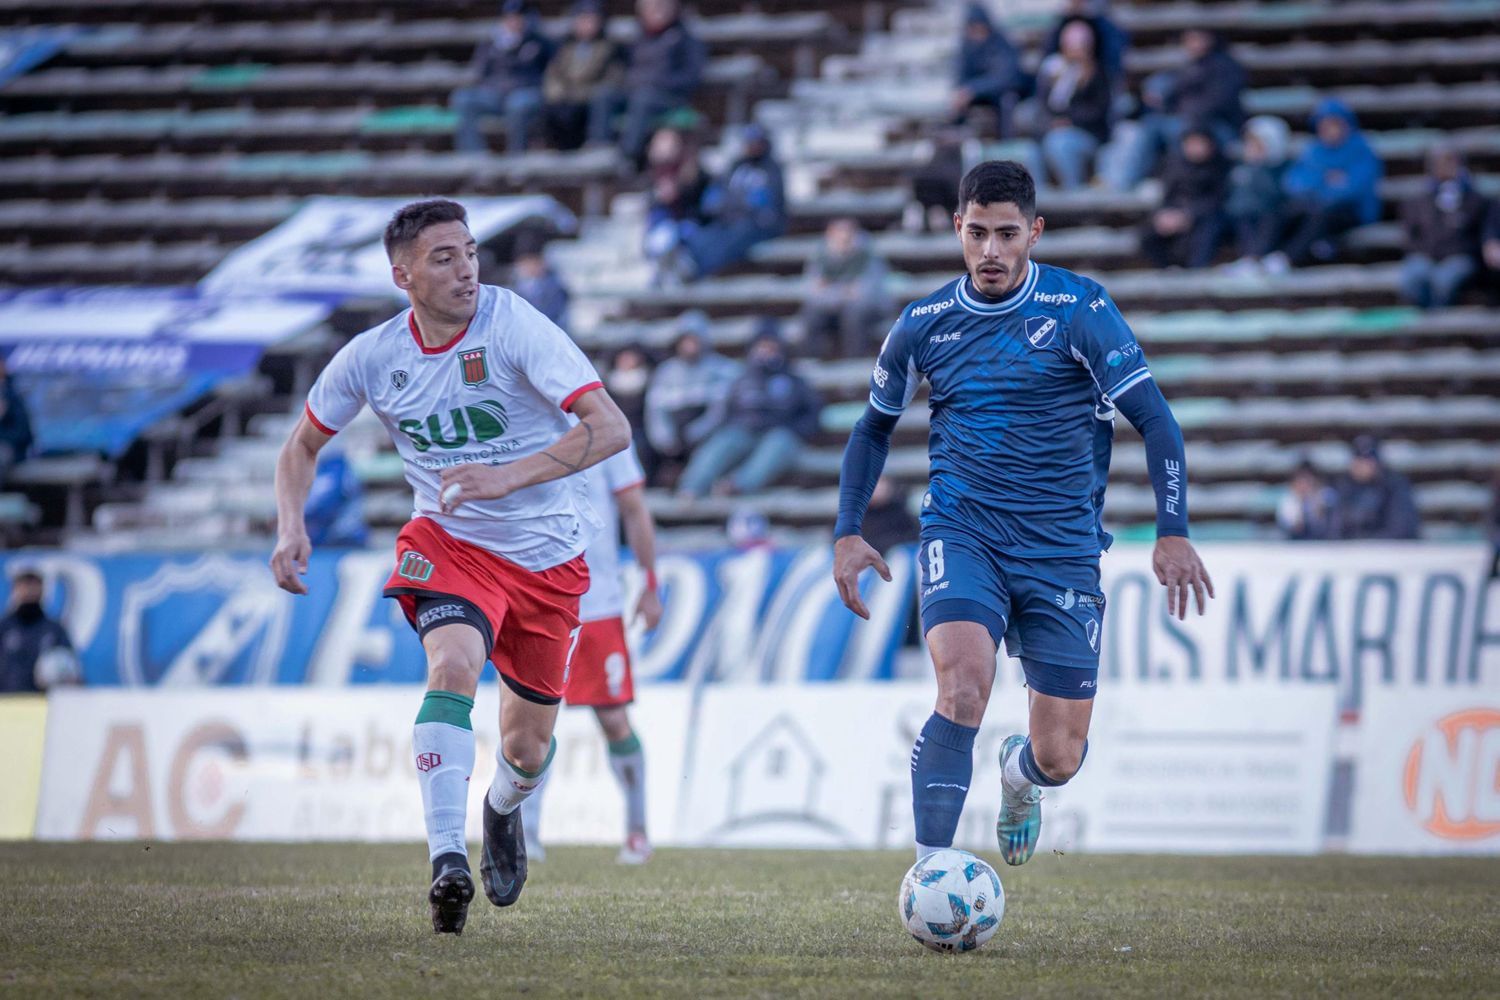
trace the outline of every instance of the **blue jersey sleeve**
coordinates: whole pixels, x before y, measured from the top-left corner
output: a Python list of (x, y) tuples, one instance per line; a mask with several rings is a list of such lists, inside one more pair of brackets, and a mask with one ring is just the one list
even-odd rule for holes
[(871, 377), (870, 404), (876, 409), (891, 416), (899, 416), (913, 397), (921, 379), (914, 355), (915, 338), (912, 333), (904, 310), (902, 316), (897, 320), (886, 337), (876, 361)]
[(1069, 333), (1069, 345), (1074, 358), (1089, 370), (1102, 395), (1112, 402), (1131, 388), (1152, 377), (1140, 345), (1112, 299), (1100, 288), (1093, 296), (1085, 299), (1077, 308)]

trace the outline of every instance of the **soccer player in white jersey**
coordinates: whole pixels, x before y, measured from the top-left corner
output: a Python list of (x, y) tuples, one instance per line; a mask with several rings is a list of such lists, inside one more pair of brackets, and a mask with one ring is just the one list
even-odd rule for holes
[[(644, 577), (644, 585), (633, 607), (632, 618), (654, 630), (662, 617), (655, 570), (655, 527), (644, 497), (644, 471), (631, 447), (603, 461), (588, 478), (591, 504), (606, 526), (585, 553), (591, 583), (581, 602), (582, 632), (572, 661), (565, 691), (566, 705), (592, 707), (606, 740), (609, 765), (624, 795), (626, 807), (625, 840), (617, 859), (621, 864), (642, 864), (649, 860), (652, 852), (646, 828), (644, 755), (641, 742), (631, 723), (627, 707), (634, 699), (632, 670), (623, 615), (626, 597), (621, 576), (618, 526), (623, 527), (626, 541)], [(531, 855), (538, 858), (541, 798), (539, 792), (525, 803), (524, 826)]]
[(429, 896), (435, 932), (461, 933), (474, 892), (465, 843), (466, 799), (476, 749), (470, 716), (480, 673), (488, 658), (502, 679), (497, 769), (483, 805), (482, 882), (490, 902), (507, 907), (518, 899), (528, 871), (518, 806), (544, 781), (556, 745), (552, 735), (570, 657), (580, 635), (579, 598), (589, 587), (583, 553), (601, 526), (587, 499), (588, 477), (576, 475), (627, 447), (631, 428), (586, 358), (564, 333), (516, 294), (478, 281), (477, 250), (461, 204), (438, 199), (408, 204), (395, 214), (383, 235), (395, 284), (407, 293), (412, 308), (355, 338), (336, 354), (315, 384), (277, 464), (278, 541), (270, 565), (281, 588), (302, 595), (310, 547), (302, 516), (320, 448), (367, 404), (390, 431), (416, 498), (413, 517), (400, 531), (385, 596), (396, 598), (421, 639), (428, 661), (428, 689), (414, 724), (412, 751), (423, 801), (432, 873)]

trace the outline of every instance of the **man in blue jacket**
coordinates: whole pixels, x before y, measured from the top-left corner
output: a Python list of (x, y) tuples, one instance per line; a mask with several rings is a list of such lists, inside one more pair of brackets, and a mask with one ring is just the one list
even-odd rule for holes
[(488, 149), (479, 126), (483, 117), (496, 116), (504, 118), (507, 137), (507, 153), (521, 152), (526, 148), (529, 128), (541, 112), (543, 75), (553, 50), (552, 43), (538, 30), (535, 10), (524, 0), (504, 0), (500, 22), (492, 36), (477, 46), (471, 65), (472, 85), (454, 90), (449, 104), (459, 117), (453, 145), (460, 152), (483, 152)]
[(1318, 104), (1311, 119), (1316, 135), (1283, 176), (1283, 188), (1288, 197), (1286, 235), (1280, 251), (1266, 256), (1264, 266), (1268, 273), (1283, 273), (1291, 267), (1332, 259), (1336, 251), (1333, 240), (1354, 227), (1376, 221), (1380, 213), (1378, 184), (1383, 172), (1382, 164), (1363, 136), (1351, 108), (1336, 99), (1326, 99)]
[(773, 320), (767, 319), (748, 347), (745, 370), (730, 386), (719, 410), (722, 423), (692, 456), (678, 484), (679, 496), (701, 498), (712, 490), (742, 495), (762, 490), (795, 465), (799, 453), (819, 429), (820, 397), (807, 381), (790, 370), (790, 358)]
[(952, 97), (955, 124), (964, 124), (970, 108), (983, 105), (993, 107), (999, 119), (1001, 132), (1005, 133), (1010, 106), (1022, 96), (1026, 81), (1017, 50), (1002, 31), (993, 23), (987, 10), (981, 3), (970, 3), (965, 14), (964, 31), (956, 64), (955, 87)]

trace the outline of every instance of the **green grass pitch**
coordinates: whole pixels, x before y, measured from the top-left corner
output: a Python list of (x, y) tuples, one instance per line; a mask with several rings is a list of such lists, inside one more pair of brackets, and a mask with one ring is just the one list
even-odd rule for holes
[(383, 998), (412, 997), (889, 997), (1494, 996), (1500, 993), (1500, 859), (1248, 858), (1044, 855), (1019, 870), (998, 865), (1008, 895), (1005, 919), (996, 938), (976, 954), (930, 954), (907, 937), (896, 916), (896, 887), (910, 860), (906, 853), (664, 850), (644, 869), (620, 868), (607, 849), (557, 848), (536, 867), (519, 905), (504, 912), (477, 898), (462, 937), (434, 936), (425, 899), (425, 851), (418, 845), (0, 844), (0, 995), (20, 997), (106, 996)]

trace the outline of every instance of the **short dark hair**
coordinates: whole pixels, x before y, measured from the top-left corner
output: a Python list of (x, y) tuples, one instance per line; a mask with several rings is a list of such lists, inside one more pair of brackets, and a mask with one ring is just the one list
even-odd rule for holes
[(976, 165), (963, 177), (959, 191), (958, 210), (961, 214), (970, 202), (985, 205), (1010, 202), (1016, 204), (1023, 215), (1029, 218), (1035, 217), (1035, 184), (1027, 169), (1018, 162), (1007, 160), (989, 160)]
[(12, 576), (11, 581), (13, 585), (24, 582), (32, 582), (40, 585), (44, 583), (44, 579), (40, 571), (33, 567), (27, 566), (19, 569)]
[(467, 213), (463, 205), (448, 199), (436, 198), (411, 203), (404, 206), (395, 213), (384, 230), (383, 243), (389, 260), (394, 261), (398, 252), (413, 242), (423, 230), (433, 225), (455, 221), (467, 224)]

